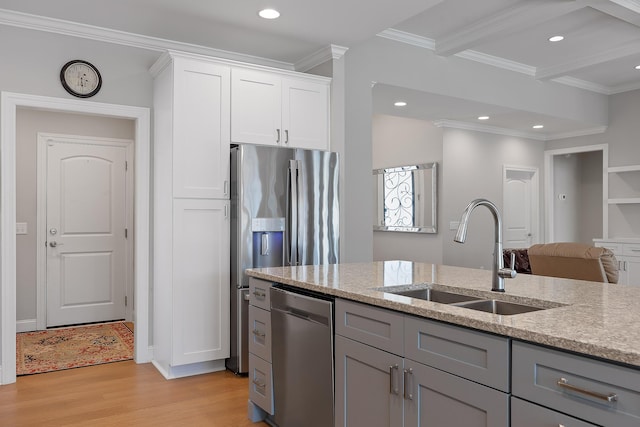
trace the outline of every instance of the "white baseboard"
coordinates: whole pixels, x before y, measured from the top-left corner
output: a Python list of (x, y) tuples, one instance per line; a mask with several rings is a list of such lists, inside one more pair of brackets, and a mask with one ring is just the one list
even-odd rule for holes
[(36, 319), (28, 319), (26, 320), (22, 320), (16, 321), (16, 333), (25, 332), (36, 331), (37, 329), (37, 324)]
[(151, 360), (153, 364), (160, 373), (168, 380), (173, 379), (221, 371), (226, 370), (225, 359), (210, 361), (177, 366), (163, 366), (155, 360)]

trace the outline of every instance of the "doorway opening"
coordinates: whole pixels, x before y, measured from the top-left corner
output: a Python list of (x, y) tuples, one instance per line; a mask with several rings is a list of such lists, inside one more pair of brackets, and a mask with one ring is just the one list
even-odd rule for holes
[(608, 144), (597, 145), (545, 151), (545, 198), (546, 242), (576, 242), (592, 244), (594, 238), (608, 238)]
[(150, 112), (148, 108), (108, 104), (77, 99), (64, 99), (41, 96), (2, 92), (0, 114), (0, 206), (0, 299), (1, 309), (0, 328), (1, 336), (0, 383), (7, 384), (16, 382), (16, 166), (16, 118), (18, 108), (29, 108), (48, 111), (77, 113), (92, 116), (123, 118), (135, 121), (134, 156), (135, 167), (134, 180), (134, 284), (134, 318), (136, 330), (134, 359), (138, 363), (145, 363), (151, 360), (149, 342), (150, 300), (149, 296), (150, 248)]
[[(36, 325), (38, 330), (58, 326), (133, 319), (133, 278), (133, 140), (46, 133), (37, 132), (37, 208), (36, 254), (37, 270)], [(29, 122), (42, 127), (52, 118), (64, 128), (74, 125), (69, 123), (84, 121), (86, 126), (98, 129), (101, 124), (108, 134), (121, 133), (125, 136), (133, 133), (133, 127), (129, 120), (94, 118), (81, 118), (77, 115), (19, 111), (19, 122), (24, 123), (24, 114), (32, 113)], [(24, 242), (18, 238), (17, 306), (24, 311), (25, 301), (21, 301), (28, 292), (29, 284), (21, 257), (32, 258), (34, 253), (23, 248), (35, 240), (31, 238)], [(18, 187), (28, 187), (20, 182), (29, 179), (29, 171), (20, 171), (26, 160), (18, 150)], [(18, 220), (29, 212), (23, 205), (18, 199)], [(18, 312), (18, 320), (25, 316)]]

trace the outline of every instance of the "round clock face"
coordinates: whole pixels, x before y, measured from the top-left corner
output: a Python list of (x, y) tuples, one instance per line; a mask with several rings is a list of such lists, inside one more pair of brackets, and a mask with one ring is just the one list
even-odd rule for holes
[(80, 60), (73, 60), (64, 65), (61, 70), (60, 75), (61, 82), (66, 91), (77, 97), (84, 98), (93, 96), (98, 93), (101, 87), (102, 81), (100, 74), (94, 66), (88, 62)]

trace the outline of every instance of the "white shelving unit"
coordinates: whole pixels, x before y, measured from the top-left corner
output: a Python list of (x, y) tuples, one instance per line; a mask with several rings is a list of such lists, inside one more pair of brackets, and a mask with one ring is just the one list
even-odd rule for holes
[[(621, 198), (608, 198), (608, 205), (636, 204), (640, 204), (640, 197), (623, 197)], [(610, 174), (616, 173), (614, 174), (633, 172), (640, 172), (640, 165), (631, 165), (627, 166), (609, 167), (607, 172)]]

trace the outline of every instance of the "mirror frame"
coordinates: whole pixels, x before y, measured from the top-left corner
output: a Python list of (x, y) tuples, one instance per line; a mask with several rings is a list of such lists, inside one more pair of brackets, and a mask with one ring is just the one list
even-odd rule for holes
[[(421, 164), (382, 168), (373, 170), (373, 176), (380, 175), (384, 175), (387, 170), (391, 169), (395, 172), (402, 171), (415, 171), (422, 170), (426, 172), (431, 169), (431, 224), (422, 224), (411, 227), (401, 226), (385, 226), (374, 224), (373, 231), (382, 231), (405, 232), (414, 233), (437, 234), (437, 207), (438, 197), (437, 190), (438, 162)], [(375, 206), (374, 218), (377, 218), (377, 212), (380, 206)]]

